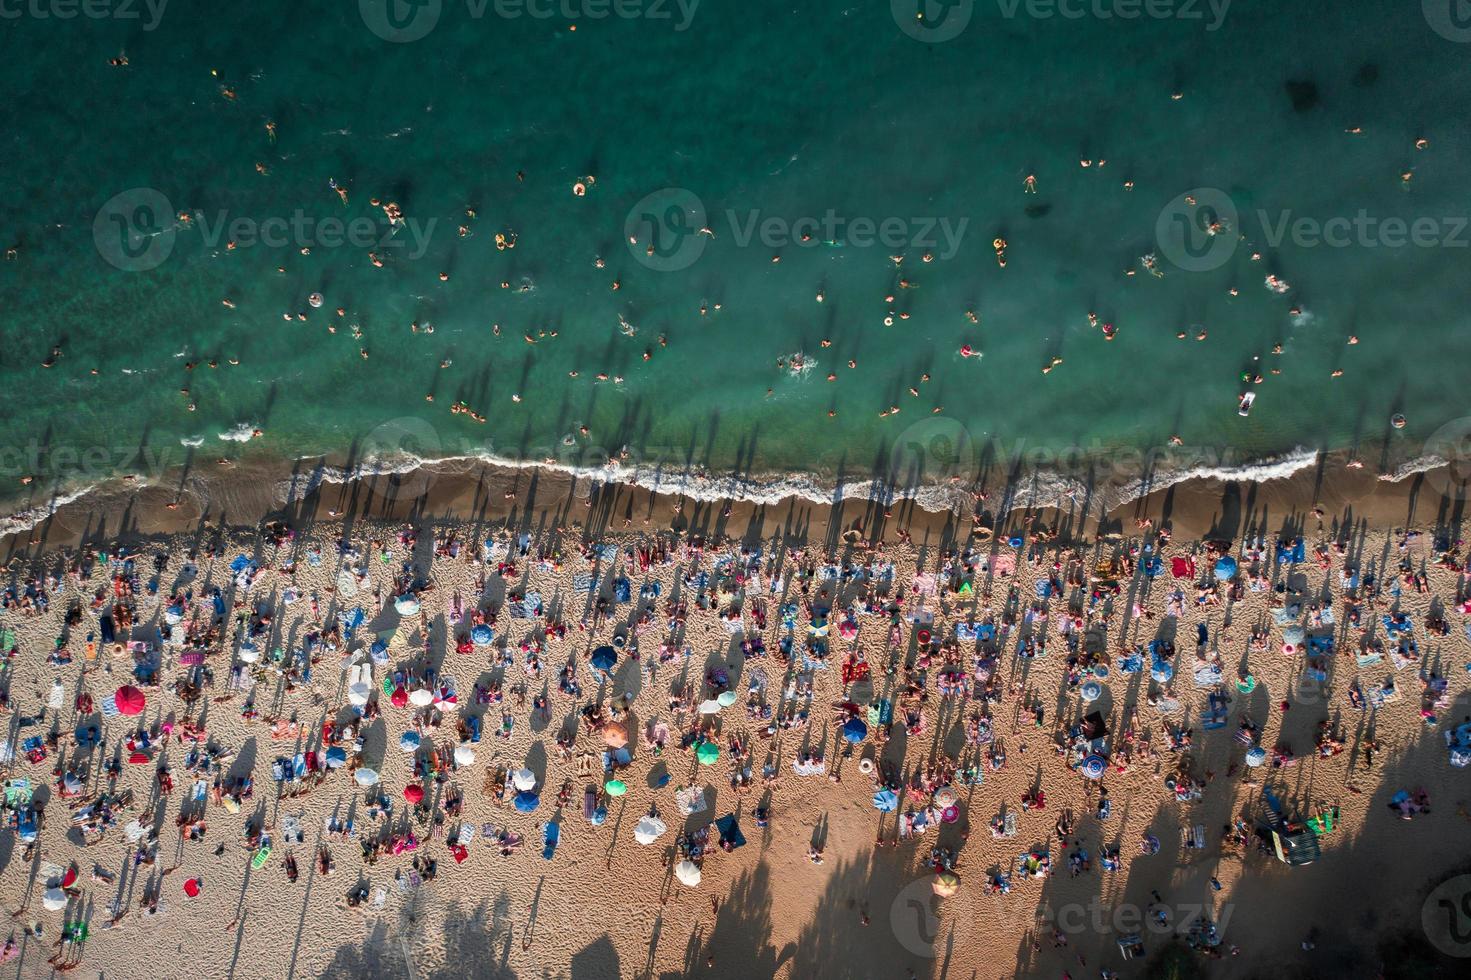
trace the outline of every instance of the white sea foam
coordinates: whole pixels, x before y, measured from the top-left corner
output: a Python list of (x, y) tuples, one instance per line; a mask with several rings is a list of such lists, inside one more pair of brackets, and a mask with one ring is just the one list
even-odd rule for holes
[(249, 423), (242, 423), (226, 431), (218, 434), (218, 438), (225, 441), (242, 442), (248, 442), (253, 438), (256, 426)]

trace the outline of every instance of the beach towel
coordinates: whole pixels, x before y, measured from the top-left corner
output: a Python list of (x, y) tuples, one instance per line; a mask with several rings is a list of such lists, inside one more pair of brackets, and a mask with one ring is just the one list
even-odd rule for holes
[(1221, 669), (1217, 664), (1206, 664), (1195, 667), (1194, 676), (1194, 681), (1197, 688), (1212, 688), (1219, 685), (1224, 681)]
[(1196, 573), (1196, 566), (1193, 559), (1178, 556), (1171, 559), (1171, 570), (1173, 577), (1179, 579), (1183, 578), (1192, 580)]
[(560, 839), (560, 825), (554, 821), (549, 821), (543, 827), (544, 845), (542, 856), (545, 860), (551, 860), (554, 854)]
[(731, 850), (742, 846), (746, 843), (746, 839), (741, 831), (735, 815), (731, 814), (721, 818), (715, 822), (718, 829), (721, 845), (729, 845)]

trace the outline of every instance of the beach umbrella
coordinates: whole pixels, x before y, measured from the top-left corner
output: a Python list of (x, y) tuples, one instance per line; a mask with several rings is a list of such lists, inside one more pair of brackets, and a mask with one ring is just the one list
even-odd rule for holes
[(144, 694), (135, 687), (125, 685), (119, 688), (113, 696), (113, 703), (118, 713), (127, 716), (138, 715), (144, 711), (146, 700)]
[(410, 703), (417, 707), (423, 707), (429, 705), (435, 699), (432, 691), (426, 688), (418, 688), (408, 694), (408, 699)]
[(415, 804), (422, 802), (424, 795), (424, 791), (422, 787), (416, 784), (408, 784), (403, 791), (403, 796), (406, 801)]
[(613, 646), (600, 646), (591, 654), (590, 663), (593, 670), (610, 673), (617, 664), (617, 654)]
[(957, 797), (954, 789), (948, 785), (940, 787), (934, 792), (933, 797), (934, 804), (941, 808), (949, 807), (955, 804)]
[(690, 860), (686, 859), (681, 861), (675, 866), (674, 874), (682, 884), (691, 887), (697, 886), (703, 877), (699, 866)]
[(701, 703), (698, 710), (700, 714), (711, 715), (716, 714), (721, 710), (721, 706), (718, 700), (714, 699), (707, 699)]
[(250, 644), (243, 644), (238, 652), (238, 657), (243, 663), (252, 664), (258, 662), (260, 658), (260, 652), (257, 648)]
[(58, 911), (65, 908), (68, 903), (68, 898), (65, 892), (59, 888), (52, 888), (45, 891), (42, 900), (44, 908), (50, 911)]
[(842, 735), (845, 740), (853, 744), (861, 743), (867, 735), (867, 725), (858, 718), (854, 717), (847, 720), (842, 727)]
[(347, 697), (350, 704), (361, 707), (366, 704), (372, 692), (372, 688), (368, 685), (363, 683), (355, 683), (349, 686), (347, 693)]
[(1214, 570), (1214, 574), (1217, 580), (1222, 581), (1228, 581), (1236, 575), (1238, 567), (1236, 560), (1230, 556), (1223, 556), (1215, 563)]
[(1166, 683), (1173, 677), (1174, 669), (1171, 664), (1161, 662), (1156, 664), (1151, 671), (1151, 676), (1153, 680), (1162, 683)]
[(700, 743), (696, 750), (697, 760), (703, 764), (712, 764), (719, 758), (719, 747), (713, 742), (706, 741)]
[(1295, 648), (1301, 648), (1304, 644), (1306, 640), (1306, 631), (1301, 625), (1293, 625), (1285, 628), (1283, 635), (1284, 644), (1289, 645)]
[(1083, 701), (1088, 702), (1092, 702), (1098, 700), (1102, 693), (1102, 687), (1097, 681), (1087, 681), (1081, 687), (1080, 694)]
[(200, 879), (196, 878), (189, 878), (183, 884), (183, 890), (190, 899), (198, 897), (202, 890), (202, 883)]
[(534, 789), (536, 784), (536, 779), (534, 774), (529, 768), (522, 768), (513, 773), (511, 779), (513, 787), (518, 791), (526, 792)]
[(421, 607), (418, 598), (411, 593), (396, 597), (395, 602), (395, 608), (398, 613), (405, 616), (414, 615), (419, 612)]
[(411, 731), (406, 731), (400, 738), (398, 743), (401, 750), (407, 753), (415, 752), (419, 747), (421, 743), (421, 737), (418, 733)]
[(614, 779), (609, 781), (604, 785), (604, 789), (610, 797), (619, 797), (625, 795), (627, 791), (627, 786), (623, 781)]
[(947, 871), (937, 874), (932, 884), (932, 890), (935, 895), (945, 899), (956, 894), (959, 888), (959, 878), (952, 872)]
[(390, 703), (395, 707), (404, 708), (408, 703), (408, 695), (406, 691), (402, 686), (394, 687), (394, 689), (390, 696)]
[(940, 819), (943, 823), (952, 824), (958, 820), (959, 816), (959, 810), (957, 806), (951, 805), (943, 808)]
[(539, 806), (539, 794), (531, 791), (523, 791), (517, 793), (514, 798), (513, 803), (514, 808), (519, 812), (524, 813), (531, 813)]
[(339, 768), (346, 764), (347, 758), (347, 754), (345, 750), (340, 747), (333, 746), (327, 749), (325, 753), (325, 765), (329, 768), (334, 769)]
[(475, 762), (475, 754), (470, 745), (462, 743), (455, 748), (454, 753), (454, 760), (457, 765), (464, 766), (469, 766)]
[(131, 764), (140, 765), (149, 763), (152, 759), (147, 753), (140, 751), (135, 751), (130, 754), (128, 762)]
[(379, 782), (379, 775), (375, 770), (368, 768), (360, 768), (354, 774), (355, 781), (361, 786), (366, 788), (374, 785)]
[(628, 734), (625, 726), (618, 723), (610, 723), (604, 727), (602, 733), (605, 744), (612, 748), (620, 748), (628, 744)]
[(1245, 759), (1246, 765), (1253, 768), (1259, 767), (1265, 763), (1267, 758), (1267, 752), (1259, 746), (1254, 746), (1246, 752)]
[(880, 812), (891, 812), (898, 808), (898, 796), (893, 790), (886, 788), (875, 793), (872, 799), (873, 807)]
[(646, 815), (640, 819), (633, 832), (636, 842), (642, 845), (652, 845), (667, 829), (666, 824), (656, 816)]
[(1100, 779), (1105, 773), (1107, 769), (1107, 761), (1099, 755), (1090, 755), (1083, 762), (1081, 768), (1082, 773), (1089, 779)]
[(477, 646), (486, 646), (490, 645), (494, 637), (493, 631), (489, 626), (481, 624), (474, 627), (471, 632), (471, 639), (473, 644)]
[(715, 700), (720, 707), (728, 707), (735, 704), (738, 696), (734, 690), (728, 690), (720, 693)]

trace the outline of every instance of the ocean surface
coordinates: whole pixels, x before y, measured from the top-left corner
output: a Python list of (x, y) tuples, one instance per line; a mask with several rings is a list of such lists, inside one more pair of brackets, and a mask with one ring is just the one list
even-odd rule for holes
[[(669, 468), (851, 479), (897, 468), (918, 479), (966, 478), (986, 459), (1149, 459), (1167, 468), (1242, 466), (1307, 450), (1360, 448), (1373, 466), (1418, 458), (1471, 415), (1463, 374), (1471, 346), (1471, 199), (1467, 193), (1471, 32), (1434, 3), (1162, 2), (1136, 18), (1128, 1), (928, 3), (924, 22), (913, 0), (782, 3), (421, 0), (100, 3), (104, 17), (60, 17), (67, 4), (30, 0), (2, 16), (0, 244), (16, 251), (0, 264), (0, 487), (37, 498), (117, 474), (213, 464), (218, 457), (383, 461), (465, 455), (597, 465), (612, 455)], [(1243, 372), (1263, 376), (1249, 418), (1237, 415)]]

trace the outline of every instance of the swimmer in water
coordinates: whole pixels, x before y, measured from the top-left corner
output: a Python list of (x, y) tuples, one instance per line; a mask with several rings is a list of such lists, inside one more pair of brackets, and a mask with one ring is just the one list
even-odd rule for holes
[(267, 121), (265, 124), (265, 129), (271, 143), (275, 143), (277, 135), (277, 127), (275, 121)]
[[(348, 206), (348, 193), (346, 189), (338, 185), (334, 178), (329, 178), (329, 187), (335, 191), (339, 197), (343, 206)], [(392, 214), (389, 219), (392, 219)]]

